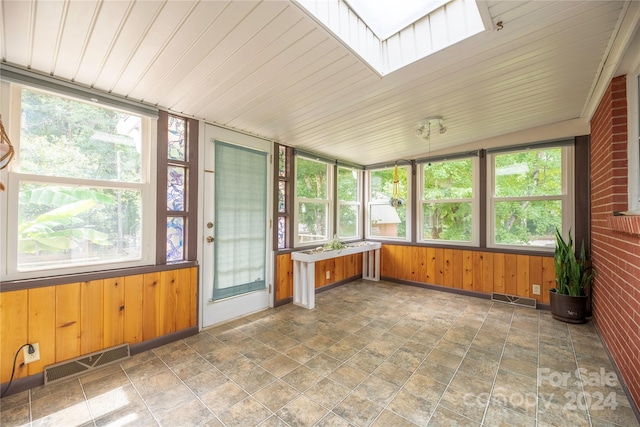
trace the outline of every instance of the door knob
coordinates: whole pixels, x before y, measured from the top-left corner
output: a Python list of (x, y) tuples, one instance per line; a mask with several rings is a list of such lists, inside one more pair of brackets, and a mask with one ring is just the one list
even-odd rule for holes
[(207, 244), (208, 243), (210, 243), (214, 242), (214, 237), (210, 236), (209, 235), (206, 239)]

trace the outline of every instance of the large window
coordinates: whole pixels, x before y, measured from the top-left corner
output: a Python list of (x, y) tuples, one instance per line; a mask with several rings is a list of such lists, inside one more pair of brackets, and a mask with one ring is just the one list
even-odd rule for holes
[(297, 222), (296, 239), (296, 244), (305, 245), (328, 241), (331, 236), (331, 204), (330, 165), (324, 162), (310, 159), (297, 155), (295, 160), (296, 176), (296, 218)]
[(419, 221), (421, 225), (418, 240), (429, 242), (472, 244), (477, 244), (478, 234), (478, 218), (477, 201), (475, 185), (477, 181), (477, 160), (470, 158), (435, 162), (419, 165), (421, 187), (418, 214)]
[(108, 267), (147, 264), (153, 254), (149, 245), (154, 223), (150, 206), (149, 149), (150, 118), (16, 85), (12, 85), (12, 123), (16, 126), (19, 118), (20, 132), (12, 131), (17, 153), (16, 159), (11, 165), (6, 206), (9, 223), (18, 227), (8, 227), (4, 242), (6, 255), (2, 272), (8, 279), (41, 276), (44, 270), (55, 274), (55, 269), (64, 268), (66, 273), (97, 269), (96, 264)]
[(368, 171), (368, 200), (367, 223), (367, 237), (374, 238), (408, 240), (410, 236), (409, 223), (407, 219), (407, 207), (410, 203), (409, 196), (410, 192), (408, 178), (411, 170), (410, 166), (399, 166), (372, 170)]
[(506, 245), (553, 249), (555, 245), (555, 232), (556, 228), (566, 235), (572, 222), (572, 171), (570, 167), (573, 148), (568, 146), (561, 146), (537, 148), (535, 146), (528, 149), (499, 153), (493, 153), (489, 157), (491, 183), (490, 188), (490, 220), (491, 224), (490, 245), (495, 246)]
[(344, 167), (338, 167), (337, 172), (337, 233), (339, 238), (343, 239), (358, 238), (362, 236), (360, 224), (361, 211), (360, 178), (362, 173), (361, 170)]

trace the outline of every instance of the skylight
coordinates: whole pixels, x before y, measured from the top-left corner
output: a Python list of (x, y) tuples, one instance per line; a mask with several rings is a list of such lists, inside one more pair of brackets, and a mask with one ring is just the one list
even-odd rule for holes
[(298, 5), (331, 32), (345, 45), (381, 76), (392, 72), (474, 35), (486, 29), (479, 9), (484, 8), (484, 16), (489, 17), (489, 13), (485, 2), (478, 2), (474, 0), (295, 0)]
[(447, 3), (450, 0), (427, 0), (423, 1), (415, 0), (344, 0), (351, 8), (367, 25), (379, 39), (384, 40), (397, 33), (411, 24)]

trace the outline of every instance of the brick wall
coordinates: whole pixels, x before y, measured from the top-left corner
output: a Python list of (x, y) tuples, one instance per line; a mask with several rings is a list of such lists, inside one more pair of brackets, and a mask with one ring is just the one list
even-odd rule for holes
[(591, 121), (591, 231), (593, 264), (599, 271), (593, 286), (593, 314), (597, 327), (638, 407), (640, 407), (640, 233), (629, 229), (624, 221), (612, 220), (612, 211), (628, 210), (627, 187), (627, 143), (628, 139), (627, 128), (626, 78), (622, 76), (613, 79)]

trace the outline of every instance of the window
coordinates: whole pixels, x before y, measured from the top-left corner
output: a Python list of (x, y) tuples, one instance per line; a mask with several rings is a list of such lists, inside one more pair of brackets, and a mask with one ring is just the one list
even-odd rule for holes
[(362, 237), (360, 224), (361, 210), (361, 197), (360, 184), (361, 170), (344, 167), (338, 167), (337, 186), (337, 231), (338, 237), (342, 239), (358, 238)]
[(398, 166), (368, 171), (368, 200), (367, 223), (367, 237), (374, 238), (408, 240), (410, 236), (409, 225), (407, 221), (407, 205), (411, 205), (408, 196), (410, 192), (408, 178), (411, 166)]
[[(197, 251), (195, 234), (197, 230), (195, 226), (196, 222), (195, 210), (197, 193), (197, 155), (197, 145), (198, 125), (197, 121), (177, 116), (161, 111), (158, 120), (158, 179), (157, 232), (159, 244), (156, 260), (157, 264), (173, 263), (189, 260), (195, 260)], [(162, 243), (162, 235), (167, 236)]]
[(290, 224), (290, 216), (291, 204), (290, 199), (291, 189), (291, 163), (292, 149), (289, 147), (278, 145), (278, 162), (277, 181), (278, 185), (277, 192), (277, 250), (286, 249), (290, 244), (290, 238), (289, 234)]
[(300, 156), (296, 156), (296, 205), (297, 235), (296, 244), (302, 245), (328, 241), (331, 235), (331, 220), (330, 216), (331, 206), (330, 165), (324, 162), (310, 159)]
[(7, 229), (5, 245), (18, 250), (3, 250), (7, 257), (2, 272), (10, 279), (42, 276), (44, 271), (55, 274), (55, 269), (62, 268), (68, 273), (96, 270), (97, 264), (105, 267), (141, 265), (150, 262), (154, 219), (148, 218), (152, 214), (149, 164), (150, 118), (17, 85), (11, 85), (12, 117), (19, 117), (20, 129), (12, 132), (17, 153), (8, 177), (9, 187), (6, 203), (9, 223), (19, 224), (16, 229)]
[(571, 169), (573, 149), (568, 146), (551, 146), (491, 154), (489, 158), (491, 180), (490, 191), (490, 242), (492, 246), (506, 245), (553, 249), (555, 245), (555, 231), (557, 227), (565, 236), (573, 222), (572, 195), (572, 173)]
[(418, 165), (420, 169), (421, 196), (418, 211), (419, 222), (421, 226), (418, 240), (428, 242), (478, 244), (478, 211), (475, 184), (477, 180), (477, 159), (466, 158), (458, 160), (442, 161)]

